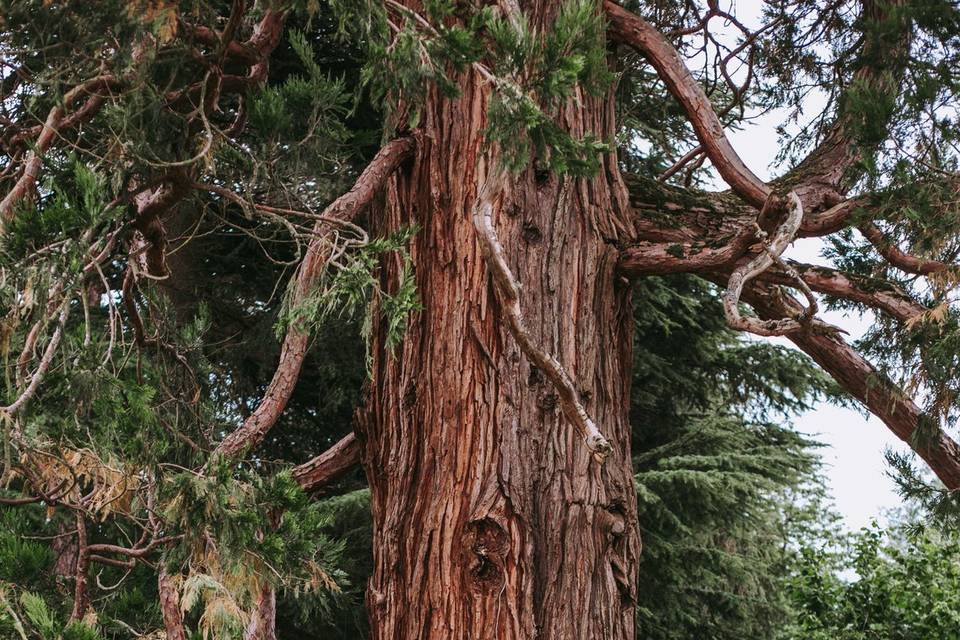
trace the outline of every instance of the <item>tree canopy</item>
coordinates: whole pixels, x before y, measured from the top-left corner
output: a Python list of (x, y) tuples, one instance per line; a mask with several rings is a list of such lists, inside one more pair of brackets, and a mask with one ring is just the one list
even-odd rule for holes
[[(798, 542), (797, 517), (808, 524), (821, 507), (815, 444), (789, 429), (789, 419), (823, 397), (858, 403), (881, 419), (937, 477), (929, 481), (911, 456), (891, 458), (904, 491), (942, 522), (955, 522), (960, 450), (952, 437), (958, 414), (960, 198), (960, 10), (948, 0), (769, 1), (749, 20), (713, 1), (411, 2), (404, 1), (0, 0), (0, 352), (3, 356), (0, 629), (24, 638), (115, 638), (145, 635), (264, 638), (363, 634), (362, 592), (373, 573), (378, 487), (364, 489), (374, 467), (368, 397), (386, 394), (391, 363), (403, 361), (410, 325), (436, 308), (425, 255), (447, 266), (464, 260), (436, 229), (447, 229), (479, 256), (496, 321), (528, 368), (503, 373), (546, 388), (536, 410), (566, 423), (598, 465), (628, 450), (637, 504), (605, 504), (612, 522), (628, 517), (643, 541), (640, 583), (612, 563), (611, 577), (642, 638), (773, 637), (785, 628), (825, 636), (861, 614), (860, 600), (890, 597), (919, 571), (945, 593), (954, 547), (915, 538), (906, 549), (887, 549), (869, 532), (856, 542), (858, 587), (840, 577), (833, 560)], [(583, 200), (602, 181), (603, 204), (557, 227), (589, 228), (616, 257), (584, 272), (633, 298), (609, 313), (630, 319), (628, 378), (593, 388), (573, 363), (581, 336), (552, 338), (528, 320), (562, 276), (544, 266), (543, 282), (521, 281), (517, 255), (577, 253), (503, 203), (559, 185)], [(464, 195), (427, 189), (432, 211), (405, 197), (428, 153), (440, 158), (443, 135), (458, 134), (456, 121), (438, 122), (437, 111), (474, 113), (484, 125)], [(765, 183), (746, 166), (723, 132), (778, 109), (786, 115), (778, 134), (778, 177)], [(854, 344), (822, 317), (823, 308), (870, 314), (872, 330)], [(630, 390), (625, 438), (599, 418), (596, 396), (618, 397), (615, 386)], [(805, 265), (783, 257), (791, 242), (821, 238), (823, 263)], [(463, 325), (490, 366), (505, 354), (475, 318)], [(954, 616), (909, 618), (913, 600), (889, 627), (941, 628)], [(483, 547), (471, 566), (479, 585), (505, 571)], [(453, 200), (470, 211), (475, 235), (460, 239)], [(797, 351), (743, 336), (785, 336)], [(398, 407), (417, 402), (413, 383), (395, 399)]]

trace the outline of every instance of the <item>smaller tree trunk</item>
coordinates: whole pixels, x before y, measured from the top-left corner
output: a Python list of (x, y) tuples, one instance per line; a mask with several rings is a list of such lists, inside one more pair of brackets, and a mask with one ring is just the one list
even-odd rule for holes
[(244, 640), (275, 640), (276, 597), (274, 587), (264, 584), (244, 636)]
[(158, 590), (162, 616), (167, 640), (186, 640), (180, 608), (178, 592), (171, 577), (162, 566), (158, 575)]

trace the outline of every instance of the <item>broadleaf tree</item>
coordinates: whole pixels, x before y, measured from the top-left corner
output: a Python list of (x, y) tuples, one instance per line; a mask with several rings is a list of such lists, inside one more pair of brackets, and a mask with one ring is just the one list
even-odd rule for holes
[[(109, 590), (91, 566), (122, 572), (156, 569), (155, 597), (168, 636), (273, 637), (277, 590), (333, 598), (342, 546), (326, 535), (331, 515), (305, 496), (360, 464), (369, 488), (373, 555), (366, 602), (371, 637), (633, 637), (644, 603), (637, 493), (631, 412), (635, 280), (684, 272), (714, 283), (727, 326), (743, 333), (786, 337), (911, 447), (942, 483), (931, 488), (947, 510), (960, 483), (960, 450), (949, 434), (957, 415), (957, 77), (960, 11), (944, 0), (866, 0), (765, 3), (757, 25), (714, 3), (506, 0), (489, 3), (419, 0), (65, 2), (5, 0), (0, 4), (0, 154), (4, 385), (2, 502), (55, 521), (73, 596), (65, 622), (75, 635), (96, 622), (92, 593)], [(312, 334), (348, 316), (361, 328), (365, 390), (350, 433), (314, 458), (303, 460), (307, 435), (284, 440), (280, 423), (310, 424), (328, 412), (295, 399), (300, 375), (323, 380), (323, 354), (309, 353)], [(764, 182), (748, 168), (724, 134), (757, 111), (793, 107), (799, 134), (782, 127), (778, 178)], [(826, 305), (876, 313), (874, 330), (854, 346), (819, 313)], [(798, 238), (823, 238), (824, 264), (797, 264), (782, 254)], [(23, 593), (18, 601), (36, 629), (55, 624), (41, 598)], [(826, 99), (822, 112), (803, 120), (803, 97), (813, 90)], [(743, 371), (736, 389), (761, 397), (760, 380)], [(794, 452), (798, 441), (770, 436), (763, 445)], [(707, 162), (727, 189), (704, 188)], [(14, 628), (23, 622), (5, 598)], [(287, 469), (266, 451), (284, 452)]]

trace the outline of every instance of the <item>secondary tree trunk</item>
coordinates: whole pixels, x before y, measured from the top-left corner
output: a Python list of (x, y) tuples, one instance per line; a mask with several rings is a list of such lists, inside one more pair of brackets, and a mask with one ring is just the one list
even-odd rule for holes
[[(369, 412), (358, 429), (372, 495), (375, 567), (367, 595), (374, 639), (482, 638), (633, 639), (637, 572), (640, 547), (630, 461), (627, 413), (631, 357), (631, 314), (628, 288), (613, 274), (628, 208), (613, 156), (606, 158), (599, 176), (592, 180), (564, 179), (530, 170), (514, 178), (493, 218), (512, 270), (522, 285), (522, 307), (536, 340), (559, 360), (577, 383), (586, 409), (615, 448), (604, 464), (595, 460), (579, 433), (561, 414), (555, 389), (523, 356), (502, 318), (471, 220), (474, 199), (490, 168), (484, 158), (485, 109), (490, 89), (477, 74), (467, 74), (461, 82), (462, 96), (452, 101), (433, 91), (421, 118), (423, 133), (414, 164), (390, 182), (385, 203), (370, 214), (381, 233), (414, 223), (420, 227), (411, 252), (423, 311), (413, 316), (402, 346), (392, 355), (384, 348), (384, 327), (375, 327)], [(613, 132), (611, 103), (581, 95), (581, 104), (562, 113), (559, 120), (572, 134)], [(386, 287), (395, 286), (399, 264), (391, 259), (382, 272)], [(550, 3), (531, 3), (537, 21), (547, 22)]]

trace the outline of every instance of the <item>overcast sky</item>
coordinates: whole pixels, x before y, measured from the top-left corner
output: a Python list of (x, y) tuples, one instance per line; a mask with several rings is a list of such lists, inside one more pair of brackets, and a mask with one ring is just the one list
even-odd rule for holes
[[(795, 423), (798, 430), (827, 445), (822, 451), (829, 486), (837, 508), (847, 528), (853, 530), (869, 525), (872, 519), (884, 522), (884, 511), (898, 507), (901, 502), (893, 482), (886, 474), (888, 468), (883, 455), (886, 448), (907, 452), (908, 447), (891, 433), (881, 421), (874, 417), (867, 418), (856, 411), (822, 403), (815, 410), (800, 417)], [(750, 168), (760, 177), (766, 180), (783, 172), (784, 168), (770, 166), (778, 151), (775, 127), (783, 122), (784, 114), (775, 112), (764, 116), (741, 131), (729, 132), (732, 144)], [(853, 340), (863, 335), (872, 321), (872, 316), (825, 311), (820, 317), (850, 332), (848, 339)], [(826, 264), (820, 255), (821, 243), (817, 238), (796, 241), (784, 254), (803, 262)], [(811, 103), (809, 115), (820, 106)], [(789, 340), (777, 341), (790, 345)]]

